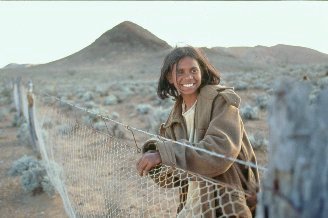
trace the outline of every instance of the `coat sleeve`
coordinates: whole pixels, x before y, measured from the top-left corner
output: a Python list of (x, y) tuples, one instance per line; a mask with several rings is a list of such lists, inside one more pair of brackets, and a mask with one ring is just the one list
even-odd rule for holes
[[(237, 158), (241, 148), (243, 128), (238, 108), (227, 102), (222, 96), (218, 95), (213, 103), (212, 114), (208, 129), (205, 133), (204, 138), (197, 143), (193, 144), (193, 146), (232, 158)], [(170, 166), (174, 166), (206, 176), (210, 177), (214, 177), (224, 173), (230, 168), (233, 162), (223, 158), (213, 156), (213, 155), (171, 142), (165, 142), (157, 141), (156, 146), (160, 153), (162, 158), (162, 163)], [(189, 143), (187, 140), (179, 140), (180, 142)]]
[[(155, 167), (149, 171), (149, 174), (153, 181), (161, 187), (165, 188), (169, 188), (186, 186), (185, 177), (186, 179), (186, 173), (180, 169), (176, 169), (163, 165), (164, 164), (160, 164)], [(152, 138), (150, 139), (149, 139), (143, 144), (142, 151), (143, 154), (147, 152), (154, 152), (158, 150), (157, 145), (160, 141), (159, 138)], [(170, 138), (172, 137), (169, 132), (165, 131), (162, 124), (160, 128), (160, 135), (166, 138)]]

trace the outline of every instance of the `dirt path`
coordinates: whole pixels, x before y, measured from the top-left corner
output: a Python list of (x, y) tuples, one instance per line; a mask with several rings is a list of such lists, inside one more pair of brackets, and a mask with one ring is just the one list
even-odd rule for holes
[(17, 128), (11, 127), (13, 113), (10, 113), (4, 120), (0, 121), (0, 217), (6, 218), (10, 217), (19, 218), (23, 217), (40, 218), (44, 217), (59, 218), (66, 218), (67, 216), (64, 210), (60, 196), (57, 194), (51, 197), (50, 197), (45, 193), (38, 194), (33, 196), (32, 193), (25, 193), (20, 184), (20, 178), (7, 175), (7, 173), (14, 161), (20, 158), (24, 155), (31, 155), (36, 156), (32, 149), (24, 145), (20, 145), (18, 140), (16, 138)]

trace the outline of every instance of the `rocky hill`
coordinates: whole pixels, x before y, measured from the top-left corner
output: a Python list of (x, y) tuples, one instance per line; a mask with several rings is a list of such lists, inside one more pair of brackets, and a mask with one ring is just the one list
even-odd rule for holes
[(147, 30), (129, 21), (126, 21), (116, 26), (102, 35), (91, 44), (78, 52), (67, 57), (48, 64), (48, 66), (52, 65), (71, 66), (95, 66), (113, 64), (117, 64), (136, 57), (145, 55), (147, 56), (171, 48), (166, 42), (158, 38)]
[[(114, 79), (125, 77), (134, 78), (157, 78), (163, 59), (172, 47), (166, 42), (140, 26), (128, 21), (124, 21), (103, 34), (90, 45), (67, 57), (45, 64), (26, 67), (9, 67), (1, 69), (0, 72), (13, 74), (17, 73), (32, 74), (46, 74), (49, 79), (49, 76), (64, 77), (68, 74), (78, 74), (82, 76), (86, 76), (102, 74), (108, 76)], [(262, 46), (248, 47), (225, 47), (203, 48), (210, 61), (219, 69), (226, 72), (237, 71), (250, 71), (275, 67), (298, 64), (307, 64), (328, 63), (328, 55), (311, 49), (297, 46), (280, 45), (269, 47)]]
[(68, 72), (95, 73), (100, 72), (113, 75), (114, 77), (122, 74), (122, 69), (130, 73), (136, 73), (143, 71), (142, 67), (147, 66), (146, 72), (159, 65), (164, 56), (164, 52), (171, 48), (171, 46), (151, 33), (147, 30), (129, 21), (126, 21), (119, 24), (103, 34), (90, 45), (75, 53), (67, 57), (30, 69), (28, 71), (41, 72), (48, 71), (46, 72), (58, 74), (64, 72)]

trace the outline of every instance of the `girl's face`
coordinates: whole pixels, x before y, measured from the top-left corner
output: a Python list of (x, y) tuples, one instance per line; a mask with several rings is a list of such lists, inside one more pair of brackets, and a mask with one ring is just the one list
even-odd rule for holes
[(187, 97), (197, 97), (198, 93), (198, 88), (200, 87), (202, 78), (201, 71), (198, 62), (194, 58), (188, 57), (184, 57), (178, 62), (179, 63), (174, 65), (171, 73), (169, 73), (167, 78), (170, 84), (173, 84), (174, 86), (179, 92), (184, 99)]

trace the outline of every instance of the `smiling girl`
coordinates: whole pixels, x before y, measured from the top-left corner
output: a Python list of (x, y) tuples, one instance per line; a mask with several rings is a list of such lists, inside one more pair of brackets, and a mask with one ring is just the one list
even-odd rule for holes
[[(239, 111), (240, 97), (230, 88), (220, 86), (220, 74), (209, 62), (201, 50), (193, 47), (180, 47), (172, 50), (164, 60), (159, 81), (157, 94), (162, 99), (173, 97), (176, 101), (165, 124), (161, 125), (160, 133), (163, 137), (184, 143), (229, 157), (256, 164), (256, 158), (247, 136)], [(169, 141), (164, 142), (158, 139), (150, 139), (143, 145), (143, 154), (137, 163), (137, 169), (140, 175), (147, 175), (156, 166), (162, 164), (178, 168), (208, 177), (237, 190), (235, 194), (230, 194), (234, 191), (229, 190), (230, 196), (217, 185), (208, 188), (215, 191), (206, 198), (206, 202), (203, 201), (204, 197), (200, 190), (204, 189), (201, 182), (188, 180), (180, 191), (180, 204), (178, 208), (177, 217), (193, 217), (197, 214), (201, 217), (227, 217), (227, 214), (234, 214), (234, 217), (252, 217), (254, 214), (259, 181), (257, 169), (249, 167), (177, 144)], [(205, 203), (214, 200), (214, 204)], [(182, 185), (183, 181), (174, 184)], [(241, 192), (248, 193), (241, 196)], [(175, 182), (180, 178), (174, 178)]]

